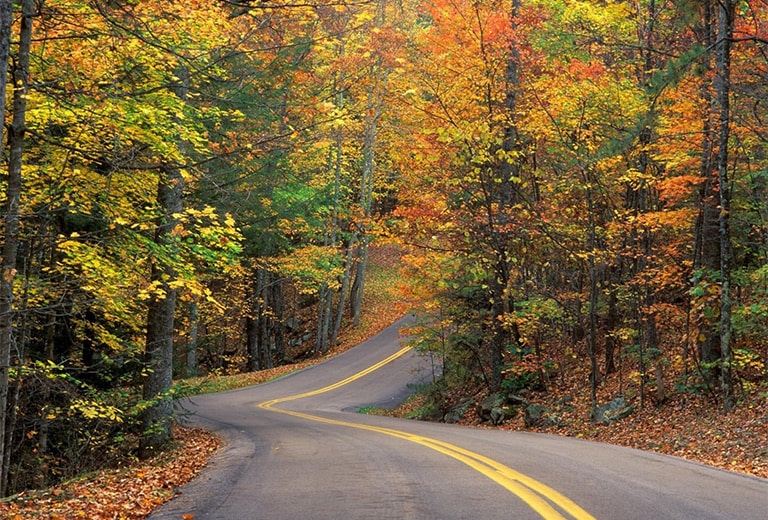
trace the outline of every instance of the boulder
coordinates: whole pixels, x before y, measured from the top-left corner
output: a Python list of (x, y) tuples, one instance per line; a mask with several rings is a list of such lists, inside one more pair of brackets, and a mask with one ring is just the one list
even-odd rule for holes
[(499, 425), (517, 415), (517, 409), (511, 406), (506, 405), (504, 406), (498, 406), (491, 409), (490, 414), (490, 420), (493, 425)]
[(449, 411), (443, 416), (443, 421), (450, 424), (456, 423), (460, 421), (464, 416), (467, 410), (470, 406), (472, 404), (472, 400), (467, 400), (460, 403)]
[(530, 403), (525, 409), (524, 422), (526, 427), (529, 428), (541, 425), (545, 425), (546, 418), (549, 412), (549, 409), (537, 403)]
[(592, 418), (593, 422), (599, 422), (606, 425), (619, 420), (631, 414), (635, 410), (635, 405), (631, 405), (627, 406), (625, 398), (621, 396), (607, 403), (598, 406), (594, 412)]
[(494, 425), (499, 425), (517, 415), (517, 410), (514, 405), (519, 403), (513, 399), (511, 401), (509, 397), (502, 394), (492, 394), (484, 399), (477, 407), (476, 411), (479, 418), (485, 422), (490, 422)]
[(494, 408), (498, 408), (504, 405), (504, 399), (502, 395), (498, 394), (491, 394), (478, 404), (476, 412), (481, 421), (491, 421), (491, 413)]

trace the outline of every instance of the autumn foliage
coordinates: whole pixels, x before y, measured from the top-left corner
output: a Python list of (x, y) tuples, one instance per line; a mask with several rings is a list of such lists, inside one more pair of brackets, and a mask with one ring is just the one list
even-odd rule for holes
[(116, 466), (132, 456), (152, 454), (170, 440), (171, 401), (182, 393), (181, 377), (263, 370), (334, 351), (343, 327), (362, 323), (374, 245), (387, 243), (403, 254), (399, 299), (420, 312), (415, 345), (444, 362), (444, 376), (430, 393), (438, 420), (468, 399), (519, 396), (541, 401), (569, 384), (588, 389), (585, 422), (601, 403), (619, 396), (640, 410), (678, 403), (681, 396), (694, 396), (713, 409), (726, 409), (766, 391), (768, 349), (766, 109), (768, 18), (765, 2), (622, 0), (324, 2), (289, 5), (233, 1), (199, 2), (27, 0), (2, 3), (8, 86), (5, 109), (2, 242), (3, 266), (0, 281), (0, 364), (2, 494), (56, 484), (92, 467)]

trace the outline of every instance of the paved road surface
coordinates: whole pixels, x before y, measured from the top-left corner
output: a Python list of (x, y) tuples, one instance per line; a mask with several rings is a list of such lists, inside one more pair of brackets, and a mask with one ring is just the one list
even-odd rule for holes
[(195, 413), (192, 422), (212, 428), (225, 439), (227, 447), (199, 477), (182, 489), (182, 494), (150, 515), (151, 520), (181, 520), (184, 514), (196, 519), (239, 520), (473, 519), (686, 520), (768, 520), (768, 480), (747, 477), (674, 458), (591, 442), (539, 434), (477, 429), (356, 414), (358, 407), (395, 405), (409, 393), (409, 385), (431, 378), (429, 364), (400, 346), (396, 325), (378, 336), (333, 359), (272, 382), (246, 389), (194, 398), (188, 408)]

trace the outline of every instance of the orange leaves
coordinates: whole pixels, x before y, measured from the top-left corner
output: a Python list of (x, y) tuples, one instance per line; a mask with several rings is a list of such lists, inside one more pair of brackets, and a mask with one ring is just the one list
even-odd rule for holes
[[(170, 456), (162, 455), (139, 467), (104, 472), (95, 480), (75, 481), (39, 494), (21, 494), (6, 502), (0, 503), (0, 517), (10, 519), (83, 520), (137, 520), (145, 518), (153, 509), (173, 496), (173, 490), (190, 480), (203, 468), (212, 454), (218, 449), (219, 441), (201, 430), (177, 428), (174, 435), (183, 445)], [(189, 520), (195, 515), (183, 515)]]
[(656, 185), (660, 192), (663, 199), (671, 205), (675, 205), (690, 199), (696, 187), (704, 181), (700, 176), (694, 175), (679, 175), (675, 176), (667, 176), (663, 179), (659, 180)]

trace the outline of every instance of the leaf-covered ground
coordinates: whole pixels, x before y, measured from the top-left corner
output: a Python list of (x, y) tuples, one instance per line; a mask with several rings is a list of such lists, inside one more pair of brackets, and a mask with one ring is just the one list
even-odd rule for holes
[[(556, 410), (562, 425), (533, 429), (541, 432), (576, 437), (670, 455), (676, 456), (732, 471), (768, 478), (768, 398), (759, 392), (746, 396), (736, 409), (724, 415), (717, 405), (704, 396), (676, 396), (659, 407), (651, 404), (641, 409), (636, 409), (630, 416), (610, 425), (596, 424), (589, 421), (590, 401), (587, 396), (573, 398), (565, 407), (556, 405), (565, 396), (552, 391), (546, 398), (546, 403)], [(506, 429), (525, 429), (522, 417), (500, 427)], [(478, 425), (474, 417), (467, 422)]]
[(105, 471), (76, 480), (55, 488), (19, 494), (0, 504), (0, 518), (11, 520), (34, 519), (59, 520), (86, 519), (116, 519), (133, 520), (145, 518), (153, 509), (173, 496), (175, 489), (193, 478), (205, 465), (210, 457), (219, 448), (219, 442), (215, 437), (199, 429), (186, 429), (176, 428), (175, 435), (177, 446), (173, 451), (130, 467)]
[[(541, 432), (584, 438), (677, 456), (728, 470), (768, 478), (768, 395), (757, 390), (743, 397), (737, 409), (726, 415), (704, 397), (678, 396), (660, 406), (648, 405), (622, 420), (609, 426), (596, 425), (587, 420), (590, 402), (587, 387), (573, 383), (551, 388), (549, 393), (538, 396), (538, 400), (557, 413), (561, 425), (536, 429)], [(173, 497), (175, 490), (198, 474), (219, 446), (218, 440), (203, 430), (176, 428), (175, 433), (177, 444), (174, 450), (133, 466), (87, 476), (55, 488), (18, 495), (0, 502), (0, 518), (12, 520), (44, 519), (53, 520), (86, 519), (91, 520), (136, 520), (144, 518), (157, 506)], [(401, 316), (405, 310), (396, 304), (398, 295), (385, 290), (377, 290), (366, 302), (368, 311), (361, 328), (345, 331), (341, 344), (330, 356), (350, 347), (373, 335)], [(260, 383), (320, 361), (311, 360), (256, 373), (203, 379), (189, 384), (200, 391), (217, 391)], [(371, 270), (372, 286), (393, 287), (392, 272), (375, 266), (392, 259), (379, 258)], [(419, 398), (415, 397), (391, 414), (407, 415), (410, 410), (419, 406)], [(601, 386), (601, 403), (617, 393), (609, 380)], [(521, 416), (499, 427), (507, 429), (525, 429)], [(468, 426), (486, 427), (470, 412), (464, 422)], [(182, 520), (192, 520), (194, 515), (187, 515)], [(376, 253), (387, 255), (386, 249)]]
[(678, 394), (672, 397), (660, 406), (648, 405), (616, 423), (608, 426), (583, 424), (589, 407), (587, 401), (571, 413), (579, 414), (581, 427), (553, 428), (549, 432), (569, 435), (677, 456), (729, 470), (768, 478), (768, 396), (759, 390), (743, 396), (737, 408), (727, 414), (723, 413), (720, 406), (707, 397)]

